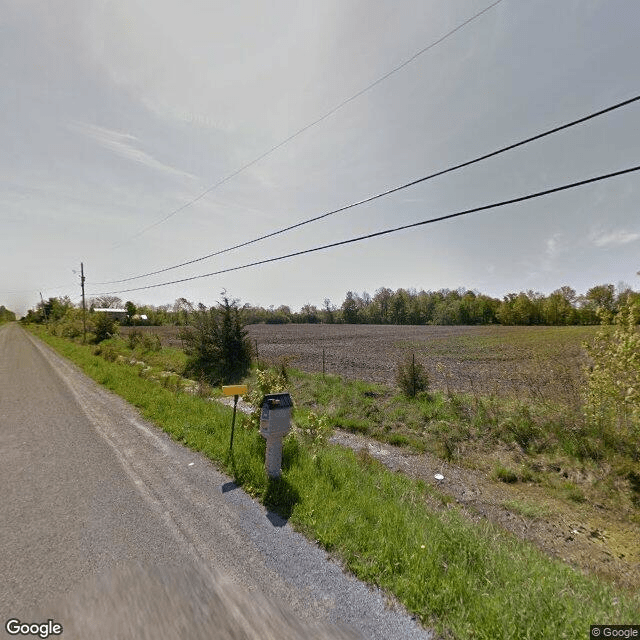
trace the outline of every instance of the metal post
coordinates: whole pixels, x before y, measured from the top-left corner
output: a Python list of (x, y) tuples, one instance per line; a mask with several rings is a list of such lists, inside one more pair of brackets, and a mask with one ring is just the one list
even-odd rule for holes
[(412, 354), (412, 377), (413, 393), (413, 397), (417, 396), (416, 395), (416, 388), (415, 367), (415, 354)]
[(231, 429), (230, 448), (230, 452), (232, 451), (234, 432), (236, 413), (237, 404), (239, 396), (236, 393), (234, 396), (234, 405), (233, 410), (232, 425)]
[(256, 362), (260, 361), (259, 360), (258, 343), (257, 339), (255, 339), (255, 344), (256, 358)]
[(322, 354), (322, 368), (323, 380), (325, 376), (325, 350), (323, 347)]

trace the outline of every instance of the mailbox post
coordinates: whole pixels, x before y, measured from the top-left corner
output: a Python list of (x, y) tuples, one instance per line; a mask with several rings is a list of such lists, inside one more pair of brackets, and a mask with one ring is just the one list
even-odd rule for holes
[(265, 395), (261, 404), (260, 433), (266, 440), (266, 447), (265, 464), (268, 476), (273, 479), (281, 476), (282, 442), (284, 436), (289, 433), (291, 426), (291, 409), (293, 405), (290, 395), (286, 393), (269, 394)]
[(234, 431), (236, 415), (236, 411), (239, 395), (244, 395), (248, 389), (247, 385), (228, 385), (222, 387), (223, 395), (228, 396), (233, 396), (234, 400), (233, 413), (231, 429), (230, 448), (230, 452), (232, 451), (233, 443)]

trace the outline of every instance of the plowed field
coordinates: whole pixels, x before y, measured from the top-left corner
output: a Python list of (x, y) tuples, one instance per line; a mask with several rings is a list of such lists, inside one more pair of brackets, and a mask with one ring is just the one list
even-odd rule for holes
[[(261, 360), (275, 363), (285, 358), (291, 366), (309, 372), (322, 372), (324, 351), (325, 373), (374, 382), (393, 383), (398, 362), (403, 357), (412, 354), (427, 367), (434, 388), (481, 393), (517, 394), (544, 400), (559, 400), (574, 404), (577, 400), (576, 395), (584, 357), (582, 341), (590, 339), (598, 328), (594, 327), (404, 326), (300, 324), (282, 325), (252, 325), (247, 328)], [(178, 327), (142, 327), (138, 329), (159, 335), (164, 345), (181, 346)], [(127, 333), (131, 328), (122, 327), (122, 333)]]

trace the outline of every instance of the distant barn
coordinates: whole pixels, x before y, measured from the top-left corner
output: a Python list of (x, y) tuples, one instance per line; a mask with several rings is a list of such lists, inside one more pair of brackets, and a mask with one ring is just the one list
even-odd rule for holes
[(104, 313), (108, 315), (115, 320), (127, 320), (127, 309), (109, 308), (94, 308), (93, 311), (97, 313)]

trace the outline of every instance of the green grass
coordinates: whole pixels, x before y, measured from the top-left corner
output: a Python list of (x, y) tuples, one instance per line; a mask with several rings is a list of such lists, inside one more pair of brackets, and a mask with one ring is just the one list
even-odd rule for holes
[(180, 374), (184, 372), (187, 361), (187, 355), (180, 349), (169, 347), (156, 347), (154, 341), (148, 341), (149, 345), (146, 348), (144, 343), (140, 342), (132, 349), (129, 345), (129, 340), (119, 337), (115, 337), (104, 341), (99, 345), (101, 349), (109, 348), (113, 349), (116, 353), (145, 362), (150, 366), (157, 370), (174, 372)]
[[(342, 379), (336, 376), (323, 376), (290, 370), (289, 374), (298, 404), (318, 411), (327, 416), (333, 425), (350, 431), (364, 433), (384, 441), (408, 444), (420, 451), (428, 450), (443, 455), (443, 449), (474, 443), (481, 448), (494, 448), (497, 441), (507, 444), (515, 443), (525, 452), (574, 447), (573, 433), (566, 430), (561, 407), (555, 412), (547, 406), (540, 407), (509, 398), (480, 396), (471, 394), (420, 393), (414, 398), (408, 398), (387, 386)], [(456, 456), (453, 449), (446, 457)]]
[[(415, 398), (408, 398), (389, 386), (344, 379), (334, 375), (311, 374), (289, 369), (289, 388), (296, 402), (297, 417), (310, 410), (327, 417), (330, 425), (419, 452), (427, 452), (448, 461), (475, 467), (503, 482), (534, 482), (544, 485), (552, 495), (568, 504), (588, 501), (606, 504), (620, 515), (638, 521), (638, 491), (628, 479), (631, 468), (638, 466), (631, 447), (622, 434), (603, 432), (585, 422), (582, 414), (561, 404), (507, 396), (435, 391), (419, 393)], [(565, 471), (584, 478), (582, 486), (572, 492), (557, 484), (553, 468), (558, 460)], [(518, 472), (506, 473), (509, 467), (518, 467)], [(503, 467), (502, 473), (495, 470), (496, 464)]]
[(502, 502), (502, 504), (506, 509), (529, 518), (540, 518), (547, 517), (553, 513), (553, 510), (547, 505), (543, 503), (535, 503), (525, 500), (514, 499)]
[[(393, 593), (427, 625), (434, 625), (440, 632), (459, 639), (476, 638), (495, 640), (502, 638), (585, 638), (591, 624), (613, 621), (622, 625), (640, 621), (640, 596), (622, 591), (583, 575), (491, 525), (470, 523), (454, 508), (435, 513), (425, 505), (429, 490), (423, 483), (389, 471), (368, 457), (332, 445), (311, 451), (290, 435), (285, 441), (282, 480), (268, 481), (264, 471), (264, 442), (255, 430), (236, 429), (233, 458), (228, 455), (230, 409), (184, 393), (175, 393), (137, 374), (137, 368), (93, 356), (90, 348), (38, 332), (40, 336), (97, 380), (139, 408), (144, 415), (185, 445), (202, 452), (233, 476), (247, 491), (289, 519), (292, 524), (340, 558), (358, 576)], [(359, 392), (380, 393), (378, 386), (358, 387)], [(318, 390), (319, 398), (327, 389)]]
[(506, 483), (514, 483), (518, 481), (518, 474), (514, 471), (502, 465), (497, 465), (494, 474), (495, 478), (500, 481)]

